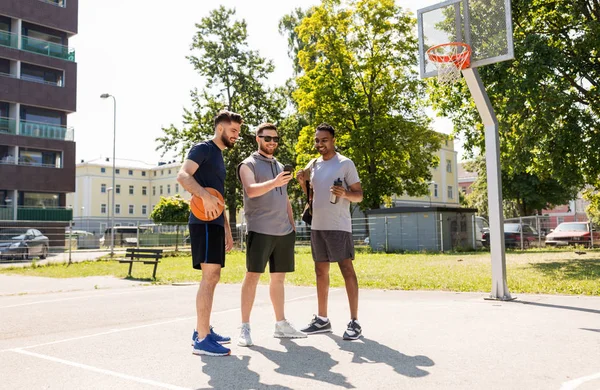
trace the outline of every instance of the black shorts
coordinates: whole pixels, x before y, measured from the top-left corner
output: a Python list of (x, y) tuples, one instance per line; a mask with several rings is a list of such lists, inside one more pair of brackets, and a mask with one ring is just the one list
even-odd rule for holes
[(324, 230), (311, 230), (311, 249), (313, 260), (316, 262), (337, 262), (348, 259), (354, 260), (355, 254), (352, 233), (344, 231)]
[(267, 262), (269, 266), (270, 273), (291, 272), (295, 270), (294, 250), (295, 244), (295, 231), (283, 236), (277, 236), (258, 233), (250, 231), (247, 237), (246, 266), (248, 272), (264, 273)]
[(201, 269), (201, 264), (205, 263), (212, 264), (220, 264), (223, 268), (225, 265), (225, 234), (224, 227), (216, 224), (189, 224), (189, 228), (191, 244), (193, 268), (197, 269)]

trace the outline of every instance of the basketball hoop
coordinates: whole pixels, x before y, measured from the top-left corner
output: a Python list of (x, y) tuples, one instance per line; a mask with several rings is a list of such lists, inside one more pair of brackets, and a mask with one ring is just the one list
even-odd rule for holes
[(470, 66), (471, 53), (472, 51), (470, 45), (462, 42), (452, 42), (437, 45), (430, 48), (426, 51), (426, 53), (430, 61), (436, 66), (438, 73), (438, 82), (442, 85), (450, 85), (460, 80), (461, 70)]

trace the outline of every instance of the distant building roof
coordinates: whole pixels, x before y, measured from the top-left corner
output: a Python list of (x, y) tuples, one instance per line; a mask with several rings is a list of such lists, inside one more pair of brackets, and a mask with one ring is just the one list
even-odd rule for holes
[(463, 162), (458, 164), (458, 180), (461, 181), (466, 181), (473, 180), (477, 179), (478, 175), (477, 172), (473, 172), (465, 170), (465, 164), (468, 162)]
[[(117, 158), (115, 161), (115, 167), (121, 169), (133, 169), (156, 170), (166, 168), (178, 167), (181, 166), (181, 163), (174, 160), (167, 162), (160, 162), (156, 165), (151, 164), (138, 160), (127, 159), (123, 159)], [(82, 161), (76, 165), (79, 166), (83, 166), (88, 165), (104, 167), (108, 167), (112, 168), (113, 165), (112, 158), (106, 157), (99, 157), (88, 161), (80, 160)]]

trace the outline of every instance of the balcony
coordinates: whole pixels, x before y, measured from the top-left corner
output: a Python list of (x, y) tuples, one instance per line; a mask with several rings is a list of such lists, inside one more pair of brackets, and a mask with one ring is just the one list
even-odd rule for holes
[(39, 0), (39, 1), (50, 4), (60, 7), (65, 8), (66, 6), (67, 0)]
[(0, 206), (0, 220), (13, 220), (14, 218), (14, 210), (12, 205), (10, 206)]
[(16, 134), (16, 120), (9, 118), (4, 117), (0, 117), (0, 134)]
[(39, 54), (74, 62), (75, 60), (75, 50), (64, 45), (59, 44), (26, 36), (21, 36), (21, 50), (27, 51)]
[(74, 141), (74, 129), (69, 127), (44, 123), (28, 121), (20, 121), (20, 127), (18, 135), (41, 138), (68, 141)]
[(3, 46), (17, 49), (18, 47), (18, 39), (17, 34), (11, 33), (7, 31), (0, 30), (0, 46)]
[(73, 210), (69, 208), (53, 207), (55, 208), (32, 207), (22, 206), (18, 206), (17, 211), (17, 220), (22, 221), (54, 221), (67, 222), (72, 220)]

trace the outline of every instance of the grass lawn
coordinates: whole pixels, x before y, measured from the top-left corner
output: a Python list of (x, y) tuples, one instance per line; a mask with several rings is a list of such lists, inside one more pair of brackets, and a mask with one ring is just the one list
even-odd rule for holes
[[(480, 252), (453, 254), (394, 254), (374, 253), (358, 250), (355, 265), (360, 287), (365, 288), (414, 290), (433, 290), (487, 292), (491, 291), (491, 262), (489, 252)], [(537, 250), (509, 252), (506, 257), (508, 286), (511, 293), (532, 293), (600, 295), (600, 252), (588, 250), (586, 254), (578, 255), (572, 250)], [(125, 278), (129, 265), (107, 260), (78, 263), (69, 266), (61, 265), (36, 266), (25, 268), (0, 268), (0, 273), (4, 273), (62, 278), (109, 275)], [(201, 273), (192, 269), (189, 253), (176, 257), (165, 257), (158, 266), (156, 283), (198, 281)], [(287, 275), (287, 284), (310, 286), (315, 284), (314, 268), (309, 248), (299, 246), (296, 250), (296, 272)], [(227, 255), (226, 266), (222, 272), (221, 283), (241, 283), (245, 272), (245, 252), (233, 252)], [(131, 274), (137, 279), (150, 280), (153, 266), (135, 263)], [(343, 279), (336, 265), (332, 265), (331, 287), (343, 287)], [(268, 273), (261, 278), (261, 283), (268, 283)]]

